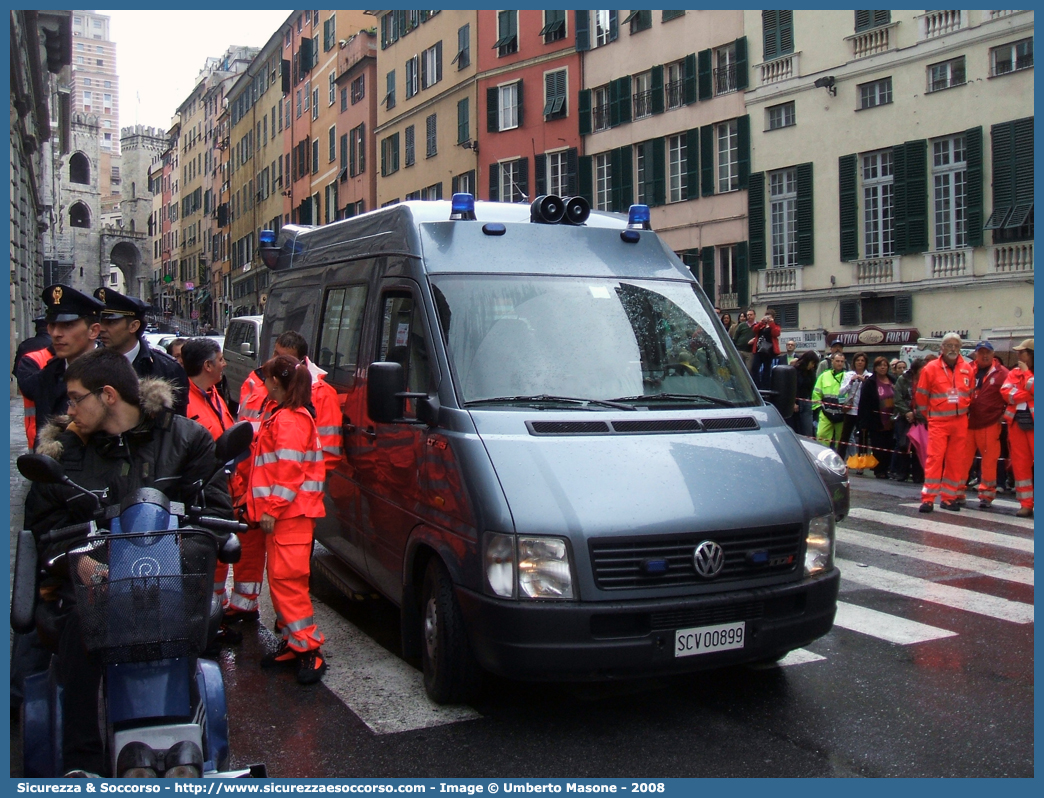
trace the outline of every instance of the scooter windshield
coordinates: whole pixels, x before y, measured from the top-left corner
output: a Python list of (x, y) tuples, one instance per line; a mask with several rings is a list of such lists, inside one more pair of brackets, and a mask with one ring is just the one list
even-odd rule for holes
[(460, 397), (466, 405), (540, 402), (567, 408), (606, 407), (605, 402), (654, 407), (677, 405), (754, 406), (762, 402), (722, 327), (690, 282), (567, 276), (445, 274), (430, 277)]

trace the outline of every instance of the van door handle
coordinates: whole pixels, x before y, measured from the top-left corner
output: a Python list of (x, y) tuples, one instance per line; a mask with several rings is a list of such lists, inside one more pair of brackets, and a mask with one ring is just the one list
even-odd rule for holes
[(362, 434), (371, 439), (372, 440), (376, 438), (377, 434), (374, 427), (370, 426), (362, 430)]
[(342, 425), (342, 435), (346, 437), (354, 433), (357, 429), (355, 425), (346, 420)]

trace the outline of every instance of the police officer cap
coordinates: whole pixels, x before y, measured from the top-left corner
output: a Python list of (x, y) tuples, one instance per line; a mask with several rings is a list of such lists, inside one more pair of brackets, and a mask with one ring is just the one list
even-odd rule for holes
[(53, 284), (44, 289), (41, 296), (46, 307), (46, 318), (50, 323), (72, 322), (80, 318), (97, 316), (102, 312), (104, 305), (96, 299), (67, 285), (61, 284)]
[(101, 287), (95, 290), (94, 297), (104, 304), (104, 308), (101, 312), (102, 319), (111, 320), (117, 320), (123, 318), (142, 320), (149, 306), (143, 301), (137, 298), (124, 295), (110, 288)]

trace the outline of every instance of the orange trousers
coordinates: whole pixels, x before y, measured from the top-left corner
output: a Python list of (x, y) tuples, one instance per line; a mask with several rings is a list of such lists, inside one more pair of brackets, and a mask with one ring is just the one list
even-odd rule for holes
[(978, 489), (978, 498), (982, 501), (992, 502), (996, 496), (997, 467), (1000, 453), (1001, 422), (978, 429), (968, 429), (964, 453), (964, 462), (960, 470), (964, 476), (957, 494), (959, 499), (965, 499), (966, 480), (975, 458), (976, 451), (981, 454), (980, 479)]
[(285, 641), (294, 651), (303, 652), (320, 648), (325, 639), (315, 624), (309, 590), (310, 561), (314, 528), (314, 519), (299, 516), (276, 521), (274, 531), (265, 535), (269, 587), (278, 625), (281, 629)]
[(230, 566), (219, 562), (215, 570), (214, 590), (222, 599), (223, 606), (246, 612), (258, 610), (257, 598), (261, 590), (265, 567), (266, 552), (265, 547), (264, 534), (258, 526), (251, 525), (246, 532), (239, 534), (242, 554), (239, 562), (232, 566), (234, 575), (233, 592), (230, 598), (226, 590), (226, 581)]
[(925, 478), (922, 490), (922, 502), (934, 503), (936, 496), (940, 494), (942, 501), (949, 502), (955, 501), (967, 479), (967, 468), (962, 475), (961, 469), (965, 462), (965, 452), (968, 420), (966, 415), (952, 417), (930, 418), (928, 426), (928, 450), (927, 461), (924, 467)]
[(1034, 508), (1033, 485), (1034, 441), (1033, 432), (1021, 429), (1013, 420), (1009, 425), (1008, 432), (1009, 451), (1015, 480), (1016, 496), (1022, 508)]

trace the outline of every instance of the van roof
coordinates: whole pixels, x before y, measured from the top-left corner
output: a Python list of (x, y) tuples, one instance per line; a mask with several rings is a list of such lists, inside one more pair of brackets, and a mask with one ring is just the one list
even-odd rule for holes
[[(453, 244), (490, 244), (479, 271), (498, 272), (517, 271), (520, 260), (526, 260), (525, 272), (561, 273), (560, 261), (562, 252), (570, 252), (570, 263), (582, 273), (692, 280), (691, 273), (655, 235), (646, 234), (638, 244), (623, 244), (616, 233), (627, 228), (627, 216), (593, 210), (584, 226), (536, 224), (530, 221), (530, 204), (476, 201), (475, 206), (476, 221), (450, 221), (451, 205), (449, 201), (409, 201), (318, 227), (287, 225), (282, 228), (277, 243), (280, 250), (276, 271), (325, 266), (357, 259), (394, 255), (424, 258), (427, 271), (476, 271), (457, 259), (435, 257)], [(499, 236), (484, 236), (481, 229), (488, 221), (503, 224), (509, 231), (507, 246), (494, 246)], [(534, 246), (539, 243), (552, 248), (544, 257), (535, 257)], [(619, 257), (619, 246), (627, 247), (626, 263)]]

